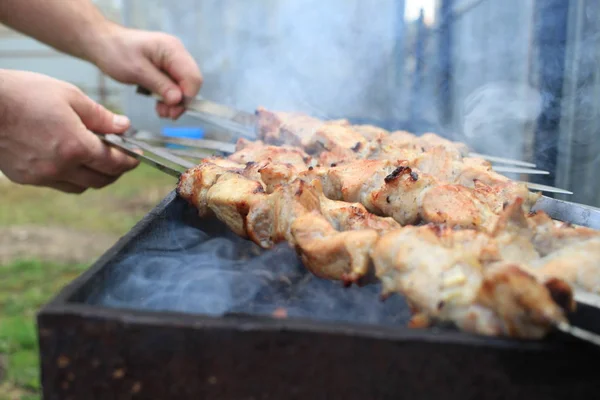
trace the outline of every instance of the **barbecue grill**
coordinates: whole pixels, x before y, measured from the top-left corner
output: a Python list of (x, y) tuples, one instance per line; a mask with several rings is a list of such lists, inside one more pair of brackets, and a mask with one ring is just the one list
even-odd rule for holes
[[(40, 311), (38, 318), (44, 399), (277, 399), (364, 398), (455, 399), (532, 399), (593, 398), (600, 388), (596, 373), (588, 365), (599, 355), (597, 348), (558, 333), (547, 340), (530, 342), (473, 336), (444, 327), (422, 331), (405, 328), (410, 312), (399, 295), (380, 302), (378, 285), (344, 288), (338, 283), (318, 279), (304, 269), (292, 251), (284, 246), (267, 252), (233, 234), (218, 220), (200, 220), (195, 210), (172, 192), (154, 209), (86, 271)], [(591, 310), (581, 306), (573, 319), (600, 331), (600, 322), (592, 318)]]

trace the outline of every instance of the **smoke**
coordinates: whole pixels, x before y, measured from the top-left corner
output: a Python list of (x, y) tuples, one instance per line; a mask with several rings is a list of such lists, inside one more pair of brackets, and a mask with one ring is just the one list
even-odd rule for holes
[(282, 2), (261, 2), (250, 5), (245, 2), (203, 2), (200, 25), (202, 44), (196, 58), (200, 63), (208, 85), (203, 90), (204, 96), (247, 110), (254, 110), (259, 104), (273, 109), (303, 111), (322, 118), (353, 117), (385, 118), (389, 109), (389, 100), (395, 89), (389, 85), (393, 69), (393, 54), (397, 37), (397, 3), (392, 0), (374, 0), (352, 3), (342, 0), (321, 1), (315, 0), (293, 0)]
[(524, 131), (535, 123), (543, 108), (543, 98), (538, 90), (528, 85), (500, 81), (485, 84), (479, 87), (467, 96), (462, 104), (461, 139), (466, 142), (477, 151), (499, 156), (521, 158), (524, 144)]
[(284, 244), (266, 252), (251, 242), (240, 238), (232, 233), (221, 223), (215, 220), (199, 220), (194, 211), (180, 199), (176, 199), (163, 215), (159, 215), (154, 224), (106, 268), (107, 274), (94, 285), (94, 290), (85, 302), (111, 307), (161, 311), (172, 311), (219, 316), (231, 313), (271, 315), (283, 307), (289, 317), (303, 317), (325, 320), (395, 325), (407, 323), (410, 314), (401, 296), (395, 296), (383, 302), (379, 301), (380, 285), (345, 288), (339, 283), (316, 278), (304, 268), (293, 250)]

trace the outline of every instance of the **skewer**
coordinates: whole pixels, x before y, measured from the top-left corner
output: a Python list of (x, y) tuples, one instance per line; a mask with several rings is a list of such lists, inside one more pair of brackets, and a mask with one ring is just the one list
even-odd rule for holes
[[(191, 147), (192, 143), (194, 148), (207, 150), (208, 151), (216, 151), (228, 154), (232, 154), (235, 150), (235, 146), (227, 143), (211, 140), (197, 139), (146, 139), (144, 140), (150, 143), (154, 142), (159, 143), (176, 144)], [(493, 170), (497, 172), (522, 174), (537, 175), (549, 175), (550, 173), (546, 171), (528, 168), (505, 166), (500, 165), (500, 166), (493, 165)], [(181, 149), (169, 149), (170, 153), (186, 157), (201, 159), (207, 157), (205, 152)]]
[(485, 155), (473, 152), (470, 152), (469, 155), (471, 157), (478, 158), (482, 158), (487, 160), (491, 162), (495, 162), (503, 164), (510, 164), (518, 166), (536, 168), (536, 164), (527, 162), (509, 159), (500, 157), (492, 156)]
[(527, 185), (530, 189), (537, 190), (544, 192), (546, 192), (564, 194), (572, 195), (574, 193), (573, 192), (566, 190), (550, 186), (535, 183), (524, 181), (516, 181), (518, 182), (527, 184)]
[[(165, 138), (161, 138), (143, 139), (145, 142), (161, 144), (175, 144), (198, 149), (217, 151), (227, 154), (231, 154), (235, 152), (235, 145), (233, 144), (213, 140), (197, 139)], [(493, 166), (493, 170), (497, 172), (532, 174), (549, 174), (549, 172), (545, 171), (522, 168), (502, 166)], [(569, 194), (574, 193), (559, 188), (522, 181), (531, 189), (552, 193)], [(168, 149), (172, 154), (191, 158), (202, 159), (207, 157), (206, 153), (196, 152), (192, 150), (176, 149)]]
[[(127, 146), (129, 144), (164, 158), (178, 166), (185, 168), (196, 165), (169, 153), (163, 149), (156, 148), (146, 143), (131, 138), (127, 136), (122, 136), (110, 134), (97, 134), (106, 144), (119, 148), (127, 154), (160, 170), (172, 176), (180, 178), (181, 172), (160, 162), (145, 154), (142, 154)], [(573, 337), (595, 345), (600, 347), (600, 336), (594, 333), (567, 323), (558, 323), (555, 327), (559, 330)], [(597, 309), (600, 308), (600, 297), (589, 293), (581, 292), (575, 294), (575, 298), (578, 303), (587, 305)], [(367, 283), (377, 282), (377, 277), (373, 280), (371, 280)]]
[[(142, 139), (146, 142), (160, 144), (174, 144), (199, 149), (217, 151), (230, 154), (235, 152), (235, 145), (233, 144), (219, 141), (202, 139), (160, 138), (152, 138), (148, 139)], [(493, 166), (493, 169), (497, 172), (527, 174), (547, 175), (551, 173), (547, 171), (525, 168), (506, 166)], [(206, 154), (186, 150), (170, 149), (169, 151), (175, 154), (195, 158), (202, 158), (206, 157)]]
[(512, 173), (522, 174), (543, 175), (548, 175), (551, 173), (547, 171), (546, 171), (528, 168), (515, 167), (505, 166), (494, 166), (496, 165), (492, 166), (493, 170), (497, 172)]
[[(160, 137), (154, 138), (137, 139), (148, 143), (159, 144), (168, 144), (179, 145), (196, 149), (217, 151), (229, 154), (235, 153), (235, 144), (212, 140), (204, 139), (194, 139), (172, 138)], [(195, 153), (191, 151), (188, 151), (190, 157), (206, 157), (200, 153)]]
[[(109, 134), (97, 134), (100, 139), (106, 144), (117, 148), (128, 155), (157, 169), (171, 176), (178, 178), (181, 176), (181, 172), (174, 168), (170, 167), (159, 161), (147, 155), (143, 155), (126, 146), (125, 144), (127, 140), (124, 136)], [(190, 163), (185, 160), (181, 159), (186, 163)]]
[(600, 336), (596, 334), (577, 327), (564, 322), (556, 325), (557, 329), (578, 339), (588, 342), (597, 346), (600, 346)]
[[(229, 131), (234, 132), (243, 137), (252, 140), (256, 139), (255, 122), (253, 114), (233, 109), (223, 105), (199, 98), (188, 97), (184, 97), (181, 105), (184, 105), (186, 114)], [(482, 158), (489, 161), (518, 166), (536, 168), (535, 164), (522, 161), (470, 152), (468, 156)], [(138, 85), (136, 93), (151, 97), (159, 101), (163, 101), (162, 96)]]
[(575, 291), (574, 298), (577, 303), (581, 304), (598, 309), (600, 309), (600, 296), (591, 293), (579, 291)]

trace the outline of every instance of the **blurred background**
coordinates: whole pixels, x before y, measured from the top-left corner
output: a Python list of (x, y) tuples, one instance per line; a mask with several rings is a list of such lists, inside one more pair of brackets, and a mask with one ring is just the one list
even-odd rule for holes
[[(566, 199), (600, 207), (600, 180), (595, 173), (600, 167), (600, 2), (589, 0), (329, 0), (252, 0), (98, 0), (94, 1), (110, 19), (132, 27), (169, 32), (179, 37), (197, 60), (205, 78), (203, 97), (252, 112), (259, 105), (275, 109), (303, 111), (324, 118), (344, 118), (372, 123), (390, 129), (404, 129), (419, 133), (430, 131), (465, 142), (478, 152), (535, 162), (539, 168), (552, 172), (533, 181), (574, 191)], [(39, 390), (35, 331), (33, 325), (34, 310), (110, 246), (174, 187), (173, 179), (142, 166), (107, 189), (72, 197), (48, 190), (15, 186), (0, 177), (0, 399), (37, 398)], [(135, 127), (161, 135), (167, 128), (199, 126), (198, 121), (184, 117), (176, 122), (157, 119), (153, 101), (136, 95), (134, 89), (117, 83), (101, 74), (95, 67), (62, 54), (0, 26), (0, 68), (21, 69), (39, 72), (73, 83), (108, 108), (129, 115)], [(202, 126), (208, 136), (218, 134), (211, 126)]]

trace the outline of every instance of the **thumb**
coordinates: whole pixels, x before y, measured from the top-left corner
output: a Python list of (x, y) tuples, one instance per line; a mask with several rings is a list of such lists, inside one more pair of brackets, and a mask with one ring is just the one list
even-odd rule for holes
[(130, 121), (126, 116), (115, 114), (82, 93), (70, 101), (72, 107), (88, 130), (99, 133), (123, 133), (130, 127)]
[(178, 85), (166, 74), (161, 71), (153, 64), (150, 61), (146, 60), (142, 73), (138, 78), (140, 84), (155, 93), (159, 94), (162, 98), (164, 103), (170, 106), (174, 106), (180, 103), (183, 98), (182, 92)]

